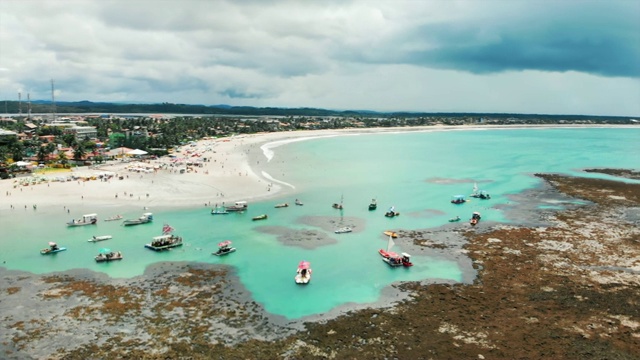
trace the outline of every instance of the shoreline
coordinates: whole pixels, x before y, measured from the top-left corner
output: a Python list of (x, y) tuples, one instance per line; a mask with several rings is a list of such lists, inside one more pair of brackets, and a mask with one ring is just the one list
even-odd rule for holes
[[(284, 195), (296, 191), (296, 184), (290, 184), (270, 175), (266, 170), (268, 165), (272, 173), (279, 166), (270, 163), (274, 149), (293, 142), (319, 139), (329, 137), (389, 133), (452, 131), (471, 131), (520, 129), (581, 128), (595, 127), (610, 128), (616, 126), (588, 125), (516, 125), (512, 126), (494, 125), (470, 125), (466, 126), (430, 126), (387, 128), (346, 129), (264, 133), (234, 136), (229, 138), (200, 140), (193, 146), (187, 145), (180, 147), (174, 156), (186, 162), (197, 153), (200, 165), (188, 167), (181, 162), (172, 162), (172, 158), (167, 157), (141, 162), (114, 161), (91, 168), (75, 168), (70, 172), (45, 175), (50, 181), (28, 186), (19, 185), (27, 178), (8, 179), (0, 181), (0, 195), (7, 200), (0, 210), (0, 215), (22, 208), (41, 208), (59, 206), (75, 209), (74, 217), (84, 213), (93, 213), (92, 207), (112, 208), (117, 212), (138, 209), (157, 210), (183, 208), (194, 208), (238, 201), (257, 201)], [(122, 176), (122, 181), (115, 177), (105, 181), (96, 180), (84, 181), (80, 180), (60, 182), (51, 180), (57, 177), (80, 176), (95, 176), (107, 172)], [(137, 167), (147, 167), (152, 170), (148, 173), (128, 170)], [(185, 173), (179, 173), (178, 166), (190, 169)]]

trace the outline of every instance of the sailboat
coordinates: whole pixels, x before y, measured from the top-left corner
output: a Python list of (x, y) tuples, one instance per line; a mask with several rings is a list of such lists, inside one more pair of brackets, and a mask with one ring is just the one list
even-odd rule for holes
[(474, 183), (473, 190), (471, 194), (470, 193), (470, 197), (478, 197), (479, 195), (479, 190), (477, 184), (478, 183)]
[(383, 258), (387, 258), (391, 256), (397, 256), (397, 254), (393, 252), (391, 252), (391, 249), (395, 244), (392, 238), (392, 234), (390, 234), (389, 237), (387, 246), (386, 250), (384, 249), (379, 249), (379, 253)]
[(382, 260), (390, 266), (394, 267), (403, 266), (407, 267), (414, 266), (410, 260), (411, 255), (403, 252), (400, 256), (396, 253), (391, 251), (391, 249), (395, 244), (392, 239), (391, 234), (389, 237), (387, 248), (386, 250), (382, 249), (379, 249), (379, 254), (383, 257)]

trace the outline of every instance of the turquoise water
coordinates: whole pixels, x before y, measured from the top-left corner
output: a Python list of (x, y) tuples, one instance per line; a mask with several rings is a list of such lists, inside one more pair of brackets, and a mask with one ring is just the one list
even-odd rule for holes
[[(584, 168), (640, 168), (640, 129), (618, 128), (584, 128), (580, 129), (522, 129), (376, 134), (334, 137), (291, 143), (274, 149), (275, 155), (269, 164), (284, 165), (284, 172), (268, 164), (265, 171), (273, 177), (294, 185), (296, 193), (252, 204), (247, 213), (213, 217), (207, 208), (160, 212), (154, 211), (155, 223), (125, 228), (118, 222), (100, 222), (98, 226), (68, 228), (64, 225), (71, 217), (62, 209), (16, 209), (28, 215), (14, 217), (4, 204), (0, 213), (1, 240), (3, 249), (0, 259), (7, 268), (43, 273), (82, 268), (103, 272), (113, 277), (130, 277), (141, 274), (148, 265), (160, 261), (190, 261), (231, 265), (236, 268), (242, 282), (268, 311), (292, 319), (326, 312), (346, 303), (371, 303), (378, 299), (383, 288), (396, 281), (431, 279), (462, 281), (464, 274), (457, 261), (436, 254), (413, 254), (413, 268), (390, 268), (380, 260), (377, 250), (386, 244), (381, 232), (388, 229), (421, 229), (440, 226), (453, 216), (460, 215), (465, 221), (473, 211), (481, 211), (484, 220), (507, 221), (499, 206), (510, 202), (508, 196), (539, 185), (540, 181), (531, 174), (538, 172), (556, 172), (589, 177), (609, 177), (605, 175), (580, 172)], [(310, 250), (280, 244), (276, 236), (262, 232), (258, 227), (266, 225), (323, 232), (338, 242)], [(340, 235), (298, 222), (302, 216), (330, 217), (339, 222), (342, 216), (361, 218), (363, 225), (357, 233)], [(159, 235), (164, 222), (170, 223), (185, 240), (185, 246), (166, 252), (157, 253), (142, 247), (154, 236)], [(454, 194), (470, 194), (474, 183), (493, 196), (488, 202), (475, 199), (463, 205), (452, 205), (449, 201)], [(296, 265), (301, 260), (311, 261), (314, 278), (309, 286), (297, 286), (293, 281)], [(123, 251), (124, 261), (96, 264), (93, 258), (102, 247)], [(226, 239), (232, 240), (239, 251), (226, 257), (211, 256), (217, 243)], [(69, 250), (45, 257), (38, 253), (51, 239)], [(103, 218), (122, 211), (114, 208), (92, 208), (85, 212), (96, 212)], [(95, 243), (86, 242), (92, 235), (112, 234), (113, 240)], [(392, 219), (385, 218), (382, 213), (392, 205), (402, 215)], [(378, 200), (378, 210), (372, 213), (366, 209), (372, 197)], [(407, 248), (406, 240), (398, 239), (393, 250), (400, 252)], [(269, 214), (268, 221), (252, 222), (251, 217), (263, 213)], [(341, 212), (330, 207), (342, 197), (345, 209)], [(127, 219), (139, 216), (144, 210), (123, 212)], [(274, 210), (274, 203), (289, 202), (291, 207)], [(540, 204), (540, 208), (559, 208), (562, 204)], [(305, 206), (293, 206), (294, 198), (301, 198)]]

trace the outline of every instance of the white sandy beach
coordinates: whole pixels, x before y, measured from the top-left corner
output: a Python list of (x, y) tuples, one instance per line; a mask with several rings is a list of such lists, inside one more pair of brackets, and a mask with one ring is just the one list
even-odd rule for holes
[[(140, 162), (132, 160), (128, 162), (114, 161), (95, 167), (79, 167), (72, 171), (45, 175), (50, 180), (32, 185), (20, 185), (24, 178), (0, 180), (0, 195), (3, 199), (0, 206), (0, 214), (17, 209), (26, 208), (68, 207), (89, 209), (93, 206), (97, 207), (150, 209), (206, 206), (212, 207), (216, 204), (229, 204), (235, 201), (264, 199), (294, 189), (293, 185), (278, 180), (262, 170), (263, 165), (269, 160), (272, 149), (289, 142), (321, 137), (368, 133), (449, 130), (465, 130), (500, 127), (483, 125), (446, 127), (442, 126), (296, 131), (242, 135), (218, 139), (200, 140), (196, 144), (183, 146), (174, 155), (178, 161), (168, 157)], [(55, 177), (84, 176), (98, 175), (109, 171), (117, 175), (106, 181), (96, 180), (52, 181)], [(187, 167), (183, 163), (189, 160), (205, 159), (200, 166), (191, 166), (189, 171), (180, 174), (179, 169)], [(148, 172), (137, 172), (130, 169), (149, 168)]]

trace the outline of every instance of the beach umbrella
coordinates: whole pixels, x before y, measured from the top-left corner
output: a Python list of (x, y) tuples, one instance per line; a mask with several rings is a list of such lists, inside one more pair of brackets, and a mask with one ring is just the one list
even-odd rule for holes
[(99, 253), (106, 254), (111, 252), (111, 249), (107, 248), (101, 248), (99, 251), (101, 252)]
[(219, 245), (217, 246), (221, 247), (230, 245), (232, 242), (230, 240), (226, 240), (217, 244)]
[(310, 266), (310, 262), (306, 261), (301, 261), (298, 266), (299, 269), (308, 269)]

